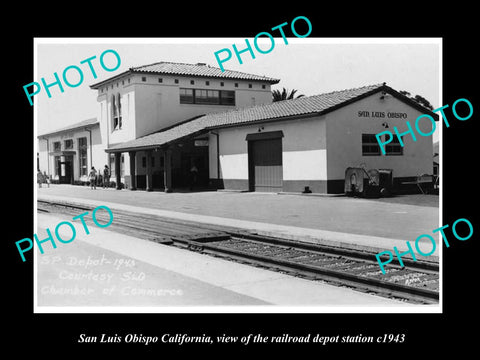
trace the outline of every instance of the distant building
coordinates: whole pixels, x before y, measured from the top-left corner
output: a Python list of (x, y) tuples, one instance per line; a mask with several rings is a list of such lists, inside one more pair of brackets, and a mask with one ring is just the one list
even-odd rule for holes
[(72, 184), (76, 181), (82, 181), (86, 182), (89, 170), (92, 165), (101, 166), (106, 160), (104, 153), (105, 147), (102, 141), (99, 124), (96, 118), (91, 118), (55, 131), (43, 134), (38, 137), (38, 147), (39, 151), (38, 160), (38, 166), (40, 171), (45, 172), (50, 175), (52, 180), (61, 183), (65, 183)]

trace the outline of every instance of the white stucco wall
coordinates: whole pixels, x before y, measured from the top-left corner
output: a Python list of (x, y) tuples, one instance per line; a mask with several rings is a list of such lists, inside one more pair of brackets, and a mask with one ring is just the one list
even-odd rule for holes
[[(221, 179), (248, 179), (248, 143), (246, 139), (247, 134), (258, 133), (259, 127), (263, 127), (262, 132), (282, 131), (284, 135), (282, 140), (283, 164), (283, 180), (327, 180), (326, 163), (325, 121), (323, 117), (315, 116), (315, 117), (286, 121), (267, 123), (257, 125), (220, 129), (213, 131), (219, 133)], [(217, 178), (216, 157), (216, 135), (210, 134), (209, 143), (210, 177), (213, 179)]]
[[(376, 134), (388, 130), (395, 134), (393, 129), (396, 125), (400, 133), (408, 130), (405, 122), (408, 120), (415, 132), (415, 120), (422, 112), (389, 95), (384, 100), (380, 99), (381, 93), (377, 93), (341, 108), (326, 115), (328, 179), (344, 179), (346, 167), (357, 167), (364, 164), (367, 169), (380, 168), (393, 169), (393, 177), (408, 177), (433, 173), (433, 143), (432, 136), (423, 137), (415, 133), (417, 141), (413, 141), (412, 136), (408, 134), (402, 137), (404, 144), (403, 155), (362, 155), (362, 134)], [(388, 113), (407, 113), (406, 119), (388, 117)], [(428, 132), (431, 127), (428, 121), (421, 122), (421, 131)], [(373, 117), (373, 112), (385, 113), (385, 117)], [(369, 111), (369, 116), (359, 116), (358, 111)], [(381, 123), (388, 123), (389, 129), (385, 128)]]
[[(135, 94), (136, 127), (135, 131), (136, 137), (142, 136), (202, 114), (227, 111), (248, 106), (272, 103), (270, 84), (264, 83), (234, 80), (173, 76), (142, 74), (131, 76)], [(180, 104), (179, 88), (188, 88), (214, 90), (235, 90), (235, 106), (226, 105)], [(143, 77), (147, 78), (145, 82), (141, 81)], [(248, 88), (248, 84), (252, 84), (252, 88)], [(162, 77), (162, 83), (157, 82)], [(173, 83), (178, 78), (178, 84)], [(209, 85), (206, 85), (205, 81), (209, 81)], [(238, 83), (238, 87), (235, 87), (234, 83)], [(262, 90), (262, 84), (266, 86)], [(193, 80), (194, 84), (189, 83)]]
[[(135, 115), (136, 115), (135, 106), (135, 88), (133, 83), (127, 79), (120, 79), (108, 86), (99, 90), (97, 99), (98, 103), (97, 118), (99, 119), (101, 132), (106, 148), (111, 144), (115, 144), (131, 140), (136, 138)], [(113, 126), (112, 107), (112, 96), (120, 94), (122, 121), (122, 128), (115, 130)]]

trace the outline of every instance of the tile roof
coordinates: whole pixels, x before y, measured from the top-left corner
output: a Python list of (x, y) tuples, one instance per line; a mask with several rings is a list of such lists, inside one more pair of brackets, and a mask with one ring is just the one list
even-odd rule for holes
[(185, 76), (217, 78), (242, 80), (259, 81), (263, 81), (272, 84), (280, 83), (280, 79), (279, 79), (236, 71), (226, 70), (222, 72), (220, 68), (214, 67), (203, 63), (191, 64), (187, 63), (165, 62), (164, 61), (142, 66), (129, 68), (126, 72), (92, 85), (90, 87), (93, 89), (97, 89), (103, 84), (113, 79), (115, 79), (129, 73), (142, 73), (163, 74)]
[(255, 80), (264, 81), (272, 83), (277, 83), (281, 80), (269, 77), (256, 75), (237, 71), (228, 70), (226, 69), (222, 72), (220, 68), (213, 67), (204, 63), (191, 64), (187, 63), (163, 62), (158, 62), (153, 64), (130, 68), (134, 72), (158, 73), (163, 74), (170, 74), (192, 76), (210, 77), (231, 79), (248, 80)]
[(74, 129), (86, 127), (95, 125), (99, 125), (99, 123), (96, 118), (90, 118), (67, 126), (41, 135), (38, 135), (38, 137), (42, 137), (44, 136), (51, 135), (62, 132), (74, 130)]
[(353, 89), (349, 89), (311, 96), (294, 99), (275, 102), (271, 104), (261, 105), (218, 113), (213, 113), (194, 118), (190, 120), (169, 128), (144, 136), (137, 139), (114, 145), (106, 151), (125, 149), (138, 149), (164, 145), (168, 143), (190, 135), (196, 134), (211, 129), (238, 125), (252, 123), (260, 121), (273, 120), (278, 121), (293, 116), (324, 113), (334, 110), (351, 102), (383, 89), (389, 89), (394, 90), (382, 84), (377, 84)]

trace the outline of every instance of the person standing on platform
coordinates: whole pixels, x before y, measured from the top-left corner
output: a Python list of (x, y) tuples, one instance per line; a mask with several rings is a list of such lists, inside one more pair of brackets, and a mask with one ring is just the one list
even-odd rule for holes
[(94, 167), (92, 166), (89, 174), (89, 178), (91, 187), (91, 189), (96, 189), (96, 181), (97, 173)]
[(193, 164), (190, 170), (191, 181), (190, 186), (190, 190), (193, 190), (197, 183), (198, 172), (198, 168)]
[(44, 180), (42, 172), (39, 170), (38, 169), (37, 176), (37, 182), (40, 189), (42, 186), (42, 184)]
[(43, 173), (43, 174), (44, 181), (47, 185), (49, 189), (50, 183), (50, 176), (46, 174), (45, 170)]
[(103, 171), (103, 188), (109, 187), (110, 179), (110, 171), (108, 166), (106, 164)]

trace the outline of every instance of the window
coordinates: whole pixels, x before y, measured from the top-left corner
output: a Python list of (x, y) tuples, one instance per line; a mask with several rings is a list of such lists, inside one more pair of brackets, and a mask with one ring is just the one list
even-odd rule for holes
[(117, 94), (117, 103), (118, 111), (119, 125), (119, 129), (122, 129), (122, 109), (121, 105), (120, 94)]
[(151, 167), (154, 168), (155, 166), (155, 158), (153, 155), (151, 158)]
[(238, 83), (235, 83), (234, 86), (237, 87), (238, 87)]
[(204, 83), (208, 86), (211, 84), (209, 83), (211, 82), (207, 81)]
[(112, 95), (111, 102), (112, 113), (113, 125), (113, 130), (117, 130), (118, 128), (118, 117), (116, 104), (116, 100), (115, 95)]
[(194, 102), (194, 100), (193, 89), (190, 89), (180, 88), (180, 103), (183, 104), (193, 104)]
[(248, 87), (251, 88), (252, 88), (252, 84), (248, 84)]
[(235, 92), (233, 91), (220, 91), (221, 98), (220, 99), (220, 103), (223, 105), (235, 105)]
[(53, 144), (54, 151), (61, 151), (61, 142), (59, 141), (55, 142)]
[(219, 91), (217, 90), (209, 90), (195, 89), (195, 103), (200, 104), (219, 104), (220, 102)]
[(144, 155), (142, 158), (142, 167), (145, 168), (146, 166), (146, 158)]
[(122, 129), (122, 111), (121, 104), (120, 95), (118, 92), (116, 95), (112, 95), (112, 111), (113, 127), (113, 131)]
[(146, 82), (146, 77), (143, 77), (141, 78), (142, 82)]
[(222, 86), (224, 86), (224, 82), (220, 82), (220, 86), (224, 87)]
[(393, 137), (392, 141), (385, 146), (385, 151), (386, 155), (403, 155), (403, 148), (400, 144), (398, 137)]
[(190, 80), (190, 84), (193, 85), (194, 85), (194, 80)]
[(179, 83), (179, 80), (178, 79), (174, 79), (174, 83), (177, 84)]
[(69, 140), (65, 140), (64, 143), (64, 148), (67, 149), (73, 149), (73, 140), (71, 139), (67, 139)]
[(60, 156), (54, 156), (54, 176), (60, 176), (61, 172)]
[(235, 91), (220, 90), (192, 89), (180, 88), (180, 104), (193, 104), (228, 105), (235, 105)]
[(88, 138), (84, 137), (78, 139), (78, 145), (79, 153), (78, 151), (79, 157), (79, 172), (80, 176), (87, 176), (88, 167), (87, 162), (87, 139)]
[(264, 84), (262, 84), (262, 89), (266, 89), (266, 85)]
[(163, 79), (162, 78), (158, 78), (158, 81), (159, 83), (163, 83)]
[(362, 155), (366, 156), (375, 155), (380, 155), (380, 147), (376, 138), (375, 134), (362, 134)]

